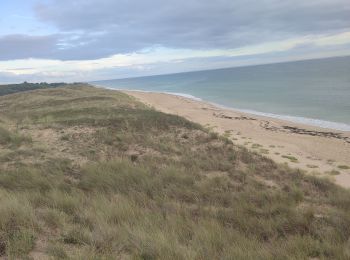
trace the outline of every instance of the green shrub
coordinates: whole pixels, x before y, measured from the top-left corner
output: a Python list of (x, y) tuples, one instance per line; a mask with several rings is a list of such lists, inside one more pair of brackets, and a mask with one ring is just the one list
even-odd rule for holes
[(35, 230), (37, 226), (34, 211), (30, 204), (24, 195), (20, 196), (16, 196), (1, 192), (0, 201), (0, 243), (3, 247), (2, 252), (12, 258), (22, 256), (29, 252), (34, 245), (35, 235)]
[(30, 230), (20, 230), (15, 232), (8, 238), (6, 248), (6, 252), (9, 258), (12, 259), (16, 259), (16, 258), (25, 256), (33, 249), (35, 241), (35, 237), (33, 232)]
[(13, 133), (6, 129), (2, 127), (0, 127), (0, 144), (3, 145), (10, 145), (16, 147), (17, 147), (24, 143), (31, 143), (32, 141), (32, 139), (31, 138), (27, 136), (23, 136), (17, 133)]
[(54, 257), (56, 259), (68, 259), (68, 255), (67, 255), (66, 251), (63, 246), (57, 243), (58, 244), (50, 244), (47, 249), (47, 251), (48, 255)]
[(6, 171), (0, 172), (0, 187), (10, 190), (24, 191), (29, 190), (38, 190), (43, 192), (48, 191), (51, 187), (50, 179), (43, 173), (36, 169), (31, 168), (19, 168), (15, 170), (11, 171)]
[(287, 155), (282, 155), (282, 158), (285, 158), (289, 160), (294, 163), (297, 163), (298, 161), (298, 159), (296, 157)]

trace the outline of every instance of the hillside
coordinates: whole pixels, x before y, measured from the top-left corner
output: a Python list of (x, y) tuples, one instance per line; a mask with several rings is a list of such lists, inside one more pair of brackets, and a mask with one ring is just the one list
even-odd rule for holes
[(67, 85), (66, 83), (44, 83), (46, 82), (38, 83), (33, 83), (23, 82), (25, 83), (15, 84), (0, 85), (0, 96), (9, 95), (7, 94), (12, 94), (20, 92), (29, 91), (39, 89), (53, 88), (60, 87)]
[(183, 118), (158, 112), (117, 91), (99, 89), (83, 85), (76, 85), (57, 88), (0, 96), (0, 256), (15, 259), (28, 257), (34, 259), (195, 259), (350, 259), (350, 193), (326, 180), (304, 175), (301, 171), (293, 170), (234, 144), (229, 140)]

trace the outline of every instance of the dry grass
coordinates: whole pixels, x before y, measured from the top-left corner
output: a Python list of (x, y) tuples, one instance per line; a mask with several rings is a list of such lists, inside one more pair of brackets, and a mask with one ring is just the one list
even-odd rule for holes
[(122, 93), (83, 86), (76, 86), (11, 95), (0, 99), (0, 117), (4, 131), (8, 135), (0, 145), (0, 157), (4, 163), (0, 165), (0, 255), (15, 259), (39, 253), (55, 259), (129, 259), (346, 259), (350, 257), (348, 249), (350, 232), (350, 193), (326, 180), (305, 175), (301, 172), (273, 162), (257, 153), (250, 152), (245, 148), (236, 146), (227, 139), (188, 121), (180, 117), (164, 114), (148, 108)]
[(291, 162), (296, 163), (298, 163), (298, 159), (296, 157), (288, 155), (282, 155), (282, 158), (286, 158), (287, 159)]

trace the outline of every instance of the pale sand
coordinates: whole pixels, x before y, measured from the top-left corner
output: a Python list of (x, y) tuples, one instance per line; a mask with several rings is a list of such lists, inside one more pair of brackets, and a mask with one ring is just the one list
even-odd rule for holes
[[(216, 131), (222, 134), (230, 132), (230, 137), (234, 143), (245, 146), (250, 149), (261, 153), (279, 163), (288, 163), (289, 166), (299, 168), (305, 170), (311, 174), (318, 174), (321, 176), (327, 176), (343, 187), (350, 188), (350, 169), (339, 169), (338, 165), (345, 165), (350, 166), (350, 132), (345, 132), (309, 126), (271, 118), (254, 115), (232, 110), (220, 108), (208, 103), (170, 94), (156, 93), (133, 91), (123, 91), (142, 102), (162, 112), (178, 115), (205, 126), (211, 127)], [(313, 136), (309, 134), (319, 134), (324, 135), (325, 131), (340, 135), (336, 137)], [(281, 156), (292, 156), (298, 159), (297, 163), (290, 160)], [(338, 171), (339, 175), (333, 175), (328, 172), (334, 171)], [(286, 129), (285, 126), (298, 128), (296, 129)], [(307, 133), (303, 130), (312, 131)]]

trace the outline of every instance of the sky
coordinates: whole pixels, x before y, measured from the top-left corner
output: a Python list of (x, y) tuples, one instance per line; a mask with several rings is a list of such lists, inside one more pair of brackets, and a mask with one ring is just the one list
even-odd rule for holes
[(10, 83), (26, 81), (37, 82), (86, 81), (132, 77), (241, 66), (307, 59), (350, 55), (350, 0), (173, 0), (1, 0), (0, 5), (0, 83)]

